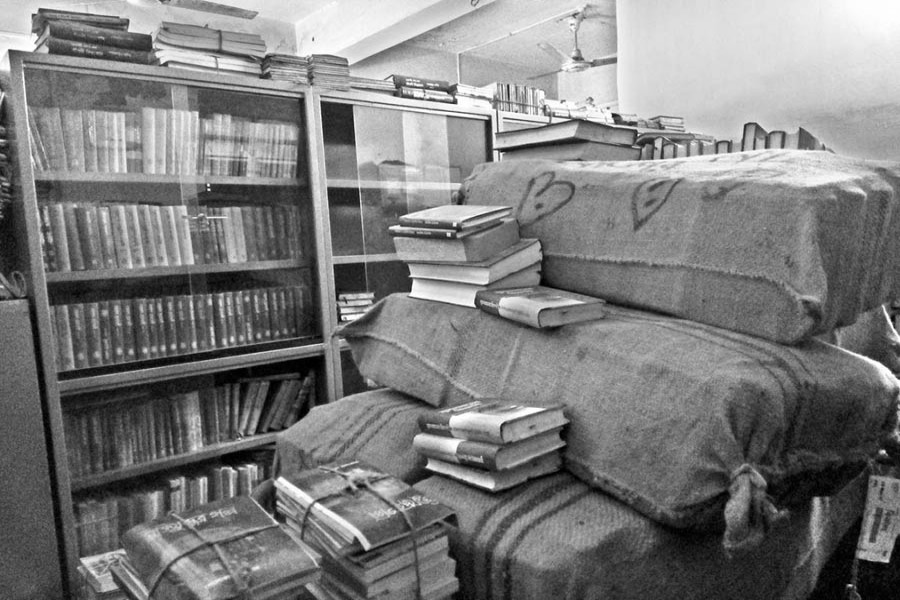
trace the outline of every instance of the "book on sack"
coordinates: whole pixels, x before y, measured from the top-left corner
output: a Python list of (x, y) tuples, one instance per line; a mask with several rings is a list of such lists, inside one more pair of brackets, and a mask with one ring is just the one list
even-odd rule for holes
[(464, 236), (453, 238), (429, 238), (398, 236), (392, 237), (397, 257), (401, 260), (407, 262), (446, 261), (482, 261), (490, 258), (520, 240), (518, 221), (512, 218), (505, 218), (497, 224)]
[(567, 324), (599, 319), (605, 317), (605, 300), (591, 296), (545, 286), (534, 286), (530, 287), (503, 289), (487, 289), (476, 292), (475, 303), (478, 308), (490, 314), (537, 328), (545, 328), (561, 326)]
[(639, 160), (641, 155), (641, 147), (623, 144), (617, 144), (589, 141), (582, 141), (562, 144), (548, 144), (516, 148), (502, 153), (502, 160), (540, 159), (555, 160), (580, 160), (585, 161), (610, 160)]
[(475, 300), (478, 292), (487, 289), (515, 288), (525, 286), (534, 286), (539, 284), (541, 276), (541, 263), (538, 261), (519, 270), (494, 281), (483, 285), (436, 279), (412, 278), (412, 282), (409, 297), (425, 300), (431, 300), (468, 307), (476, 308)]
[(558, 450), (566, 445), (561, 435), (562, 428), (560, 427), (514, 442), (502, 444), (468, 440), (423, 432), (416, 435), (413, 440), (413, 448), (423, 456), (480, 469), (496, 471), (517, 467), (545, 454)]
[(400, 225), (410, 227), (440, 228), (462, 230), (487, 222), (492, 222), (510, 215), (512, 210), (511, 206), (495, 206), (467, 205), (441, 205), (402, 215), (398, 219)]
[(585, 141), (601, 142), (609, 144), (619, 144), (627, 146), (634, 146), (637, 138), (637, 132), (635, 128), (619, 126), (581, 119), (573, 119), (531, 128), (498, 132), (495, 136), (494, 149), (503, 152), (524, 147), (552, 144), (561, 144)]
[(479, 399), (465, 404), (445, 409), (426, 412), (417, 417), (419, 428), (422, 432), (468, 440), (479, 441), (497, 444), (505, 444), (515, 442), (562, 427), (568, 423), (563, 405), (532, 406), (516, 404), (498, 399)]
[(428, 458), (425, 466), (427, 470), (450, 477), (473, 486), (492, 492), (502, 491), (514, 487), (532, 479), (559, 471), (562, 466), (562, 455), (558, 452), (551, 452), (538, 457), (524, 464), (509, 469), (498, 471), (489, 471), (432, 458)]
[(541, 261), (542, 253), (540, 242), (536, 239), (523, 239), (484, 261), (458, 261), (406, 262), (412, 278), (437, 279), (479, 285), (486, 285), (522, 269)]

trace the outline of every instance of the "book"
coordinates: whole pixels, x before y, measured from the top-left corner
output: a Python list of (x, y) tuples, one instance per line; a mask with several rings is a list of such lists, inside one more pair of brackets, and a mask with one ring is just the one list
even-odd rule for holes
[(489, 471), (428, 457), (425, 467), (429, 471), (447, 476), (476, 487), (492, 492), (502, 491), (516, 486), (535, 478), (556, 472), (562, 467), (562, 456), (557, 452), (552, 452), (538, 457), (524, 464), (509, 469), (498, 471)]
[(759, 123), (753, 122), (748, 122), (744, 124), (740, 147), (741, 151), (748, 151), (756, 149), (764, 149), (766, 146), (766, 137), (768, 133)]
[(633, 128), (614, 125), (581, 119), (573, 119), (549, 124), (538, 127), (516, 130), (503, 131), (496, 133), (494, 149), (502, 152), (525, 147), (553, 144), (562, 144), (574, 142), (590, 141), (634, 146), (637, 138), (637, 130)]
[(414, 77), (396, 74), (392, 74), (389, 78), (393, 83), (395, 88), (399, 88), (403, 87), (414, 88), (429, 90), (437, 90), (447, 92), (451, 92), (451, 83), (446, 80), (427, 78)]
[(779, 149), (784, 147), (786, 132), (783, 130), (771, 130), (766, 135), (765, 148), (770, 149)]
[(501, 219), (498, 225), (461, 237), (444, 239), (397, 236), (392, 237), (397, 256), (401, 260), (408, 262), (463, 261), (481, 261), (486, 260), (519, 241), (519, 231), (518, 222), (512, 218)]
[(129, 62), (148, 65), (156, 63), (156, 57), (152, 51), (130, 49), (76, 40), (47, 37), (41, 45), (35, 48), (34, 52), (66, 55)]
[(36, 12), (31, 14), (31, 33), (40, 34), (49, 22), (62, 21), (80, 23), (97, 27), (102, 27), (124, 31), (128, 29), (130, 22), (128, 18), (109, 15), (49, 8), (38, 8)]
[(398, 219), (399, 225), (407, 227), (452, 229), (457, 230), (463, 230), (483, 224), (493, 222), (510, 215), (512, 210), (511, 206), (490, 206), (466, 204), (462, 205), (446, 204), (402, 215)]
[(516, 148), (502, 153), (502, 160), (542, 159), (553, 160), (580, 160), (584, 161), (613, 160), (637, 160), (641, 158), (641, 149), (649, 145), (639, 146), (588, 141), (581, 141), (562, 144), (557, 143)]
[(414, 87), (404, 86), (396, 88), (394, 95), (403, 98), (448, 103), (456, 103), (456, 98), (448, 92), (440, 90), (429, 89), (425, 89)]
[(536, 435), (560, 428), (568, 423), (563, 405), (532, 406), (516, 404), (498, 399), (479, 399), (458, 406), (440, 410), (430, 411), (419, 416), (417, 422), (421, 432), (468, 440), (499, 444), (514, 443)]
[(45, 25), (35, 42), (36, 47), (40, 45), (48, 38), (66, 39), (137, 50), (152, 50), (152, 37), (148, 34), (97, 26), (70, 20), (49, 20)]
[(119, 548), (111, 551), (89, 556), (80, 557), (79, 561), (81, 569), (80, 570), (86, 580), (97, 593), (102, 594), (113, 592), (119, 589), (114, 581), (110, 572), (110, 566), (117, 563), (123, 558), (127, 556), (124, 549)]
[(797, 129), (786, 133), (784, 139), (783, 148), (788, 149), (813, 150), (825, 150), (826, 148), (819, 138), (802, 127), (798, 127)]
[[(309, 508), (309, 519), (324, 524), (341, 538), (332, 549), (339, 554), (346, 554), (351, 551), (368, 551), (397, 540), (408, 538), (411, 533), (437, 523), (454, 521), (454, 511), (399, 479), (358, 460), (342, 463), (333, 463), (276, 478), (275, 485), (279, 500), (286, 509), (291, 502), (302, 512), (290, 511), (296, 518)], [(365, 486), (350, 483), (367, 481)]]
[(394, 237), (408, 237), (442, 239), (453, 239), (462, 238), (495, 226), (499, 224), (500, 219), (488, 221), (462, 229), (439, 227), (407, 226), (396, 224), (388, 227), (389, 234)]
[(544, 286), (536, 286), (501, 290), (480, 290), (475, 297), (475, 305), (483, 311), (510, 320), (537, 328), (557, 327), (567, 324), (599, 319), (605, 316), (605, 300), (595, 297)]
[(468, 440), (423, 432), (416, 435), (413, 440), (413, 447), (421, 455), (427, 457), (486, 470), (498, 471), (517, 467), (545, 454), (557, 451), (566, 445), (561, 436), (561, 428), (556, 428), (515, 442), (500, 444)]
[[(483, 261), (421, 262), (411, 261), (407, 263), (411, 278), (436, 279), (481, 285), (486, 285), (522, 269), (540, 262), (542, 257), (540, 240), (525, 238)], [(337, 304), (341, 306), (340, 299)]]
[(468, 307), (476, 307), (475, 300), (477, 292), (487, 289), (493, 289), (514, 288), (536, 286), (541, 282), (540, 261), (487, 284), (481, 285), (433, 279), (412, 278), (412, 282), (409, 297), (414, 298), (437, 301)]
[[(239, 595), (240, 585), (231, 577), (242, 577), (250, 595), (255, 598), (288, 597), (287, 592), (299, 590), (305, 583), (318, 580), (321, 571), (319, 555), (305, 544), (286, 533), (270, 514), (248, 496), (237, 496), (162, 517), (134, 526), (120, 537), (129, 561), (140, 582), (149, 587), (156, 579), (154, 597), (202, 598), (232, 598)], [(232, 568), (223, 567), (221, 556), (227, 556)], [(217, 540), (216, 548), (208, 544), (207, 540)]]

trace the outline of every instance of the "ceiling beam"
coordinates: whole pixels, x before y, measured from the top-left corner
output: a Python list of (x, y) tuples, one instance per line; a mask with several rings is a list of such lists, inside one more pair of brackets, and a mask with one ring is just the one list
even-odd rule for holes
[(495, 0), (479, 0), (473, 4), (470, 0), (417, 0), (413, 2), (398, 2), (394, 0), (334, 0), (296, 23), (298, 54), (302, 56), (312, 54), (333, 54), (346, 57), (351, 64), (360, 61), (489, 4)]

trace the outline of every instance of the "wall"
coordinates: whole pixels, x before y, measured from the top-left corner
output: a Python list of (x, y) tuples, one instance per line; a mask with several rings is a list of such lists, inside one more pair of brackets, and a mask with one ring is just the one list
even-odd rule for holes
[(687, 129), (727, 138), (739, 138), (743, 122), (756, 121), (767, 129), (793, 129), (802, 124), (839, 153), (867, 158), (900, 159), (895, 132), (900, 125), (900, 30), (900, 5), (890, 0), (706, 0), (619, 0), (617, 7), (618, 25), (620, 110), (646, 117), (661, 113), (685, 116)]

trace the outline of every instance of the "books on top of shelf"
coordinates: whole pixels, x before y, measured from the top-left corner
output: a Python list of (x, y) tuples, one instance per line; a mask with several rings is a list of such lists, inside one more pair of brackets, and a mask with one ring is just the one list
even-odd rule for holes
[[(408, 539), (413, 532), (438, 523), (449, 522), (455, 519), (454, 511), (422, 493), (403, 481), (359, 460), (344, 463), (333, 463), (279, 477), (275, 480), (277, 507), (288, 523), (306, 539), (306, 533), (315, 533), (319, 541), (328, 547), (331, 554), (345, 555), (366, 552), (398, 540)], [(302, 526), (307, 508), (309, 512), (306, 525), (311, 527), (309, 532), (303, 531)]]
[(48, 20), (35, 42), (35, 46), (39, 48), (48, 38), (62, 39), (85, 42), (95, 44), (147, 51), (152, 48), (152, 37), (148, 34), (91, 25), (74, 21), (58, 20)]
[(65, 10), (49, 8), (38, 8), (36, 12), (31, 14), (31, 32), (39, 36), (49, 22), (62, 21), (84, 24), (99, 27), (124, 31), (128, 29), (130, 22), (128, 18), (110, 15)]
[(395, 88), (399, 88), (404, 87), (447, 92), (451, 92), (451, 84), (449, 81), (431, 78), (426, 78), (409, 76), (397, 74), (392, 74), (385, 79), (392, 82)]
[(486, 312), (497, 316), (537, 328), (557, 327), (567, 324), (599, 319), (605, 316), (605, 300), (595, 297), (540, 285), (532, 287), (482, 290), (476, 293), (475, 302), (477, 307)]
[(392, 238), (398, 258), (406, 262), (443, 261), (479, 261), (486, 260), (520, 240), (518, 221), (512, 218), (501, 219), (499, 223), (463, 236), (452, 238), (440, 238), (403, 236), (393, 235)]
[(512, 288), (539, 285), (541, 276), (541, 263), (538, 261), (506, 276), (486, 284), (474, 284), (438, 279), (412, 278), (411, 288), (408, 296), (413, 298), (436, 301), (462, 306), (476, 308), (475, 300), (477, 293), (486, 289), (497, 289)]
[(464, 465), (432, 458), (428, 458), (425, 467), (429, 471), (447, 476), (476, 487), (492, 492), (503, 491), (524, 483), (529, 480), (559, 471), (562, 466), (562, 455), (558, 452), (551, 452), (537, 457), (525, 463), (515, 467), (498, 471), (492, 471), (475, 468)]
[(508, 206), (491, 206), (464, 204), (445, 204), (402, 215), (399, 218), (399, 225), (407, 227), (430, 228), (438, 228), (462, 230), (486, 223), (494, 222), (511, 214), (512, 208)]
[(254, 33), (223, 30), (202, 26), (183, 23), (162, 21), (155, 34), (154, 41), (166, 47), (173, 47), (222, 54), (257, 58), (261, 60), (266, 54), (266, 44), (262, 37)]
[(563, 406), (558, 404), (543, 406), (520, 405), (499, 399), (484, 398), (453, 407), (424, 413), (418, 417), (418, 425), (421, 432), (468, 440), (499, 444), (512, 443), (562, 427), (569, 422), (565, 415)]
[[(243, 587), (255, 598), (293, 598), (306, 583), (320, 578), (320, 556), (304, 543), (287, 534), (274, 518), (247, 495), (214, 502), (137, 525), (123, 534), (121, 540), (127, 555), (127, 562), (140, 582), (156, 597), (203, 598), (234, 598)], [(223, 557), (231, 563), (228, 567), (222, 566)]]
[(641, 147), (622, 144), (613, 144), (601, 142), (584, 141), (561, 144), (551, 144), (521, 147), (503, 152), (502, 156), (503, 160), (541, 159), (556, 160), (581, 160), (585, 161), (604, 160), (638, 160), (641, 156)]
[(565, 446), (565, 442), (561, 436), (562, 427), (558, 427), (515, 442), (501, 444), (470, 440), (423, 432), (417, 434), (413, 440), (413, 447), (420, 455), (431, 458), (484, 470), (498, 471), (517, 467), (545, 454), (556, 451)]
[(521, 239), (515, 243), (483, 261), (435, 261), (427, 262), (407, 261), (410, 277), (424, 279), (435, 279), (480, 285), (486, 285), (513, 273), (540, 262), (542, 258), (541, 242), (536, 239)]
[(561, 144), (582, 141), (590, 141), (631, 146), (635, 144), (637, 136), (637, 130), (633, 128), (614, 125), (581, 119), (573, 119), (549, 124), (538, 127), (517, 130), (501, 131), (495, 135), (495, 149), (501, 151), (507, 151), (518, 148), (548, 144)]

